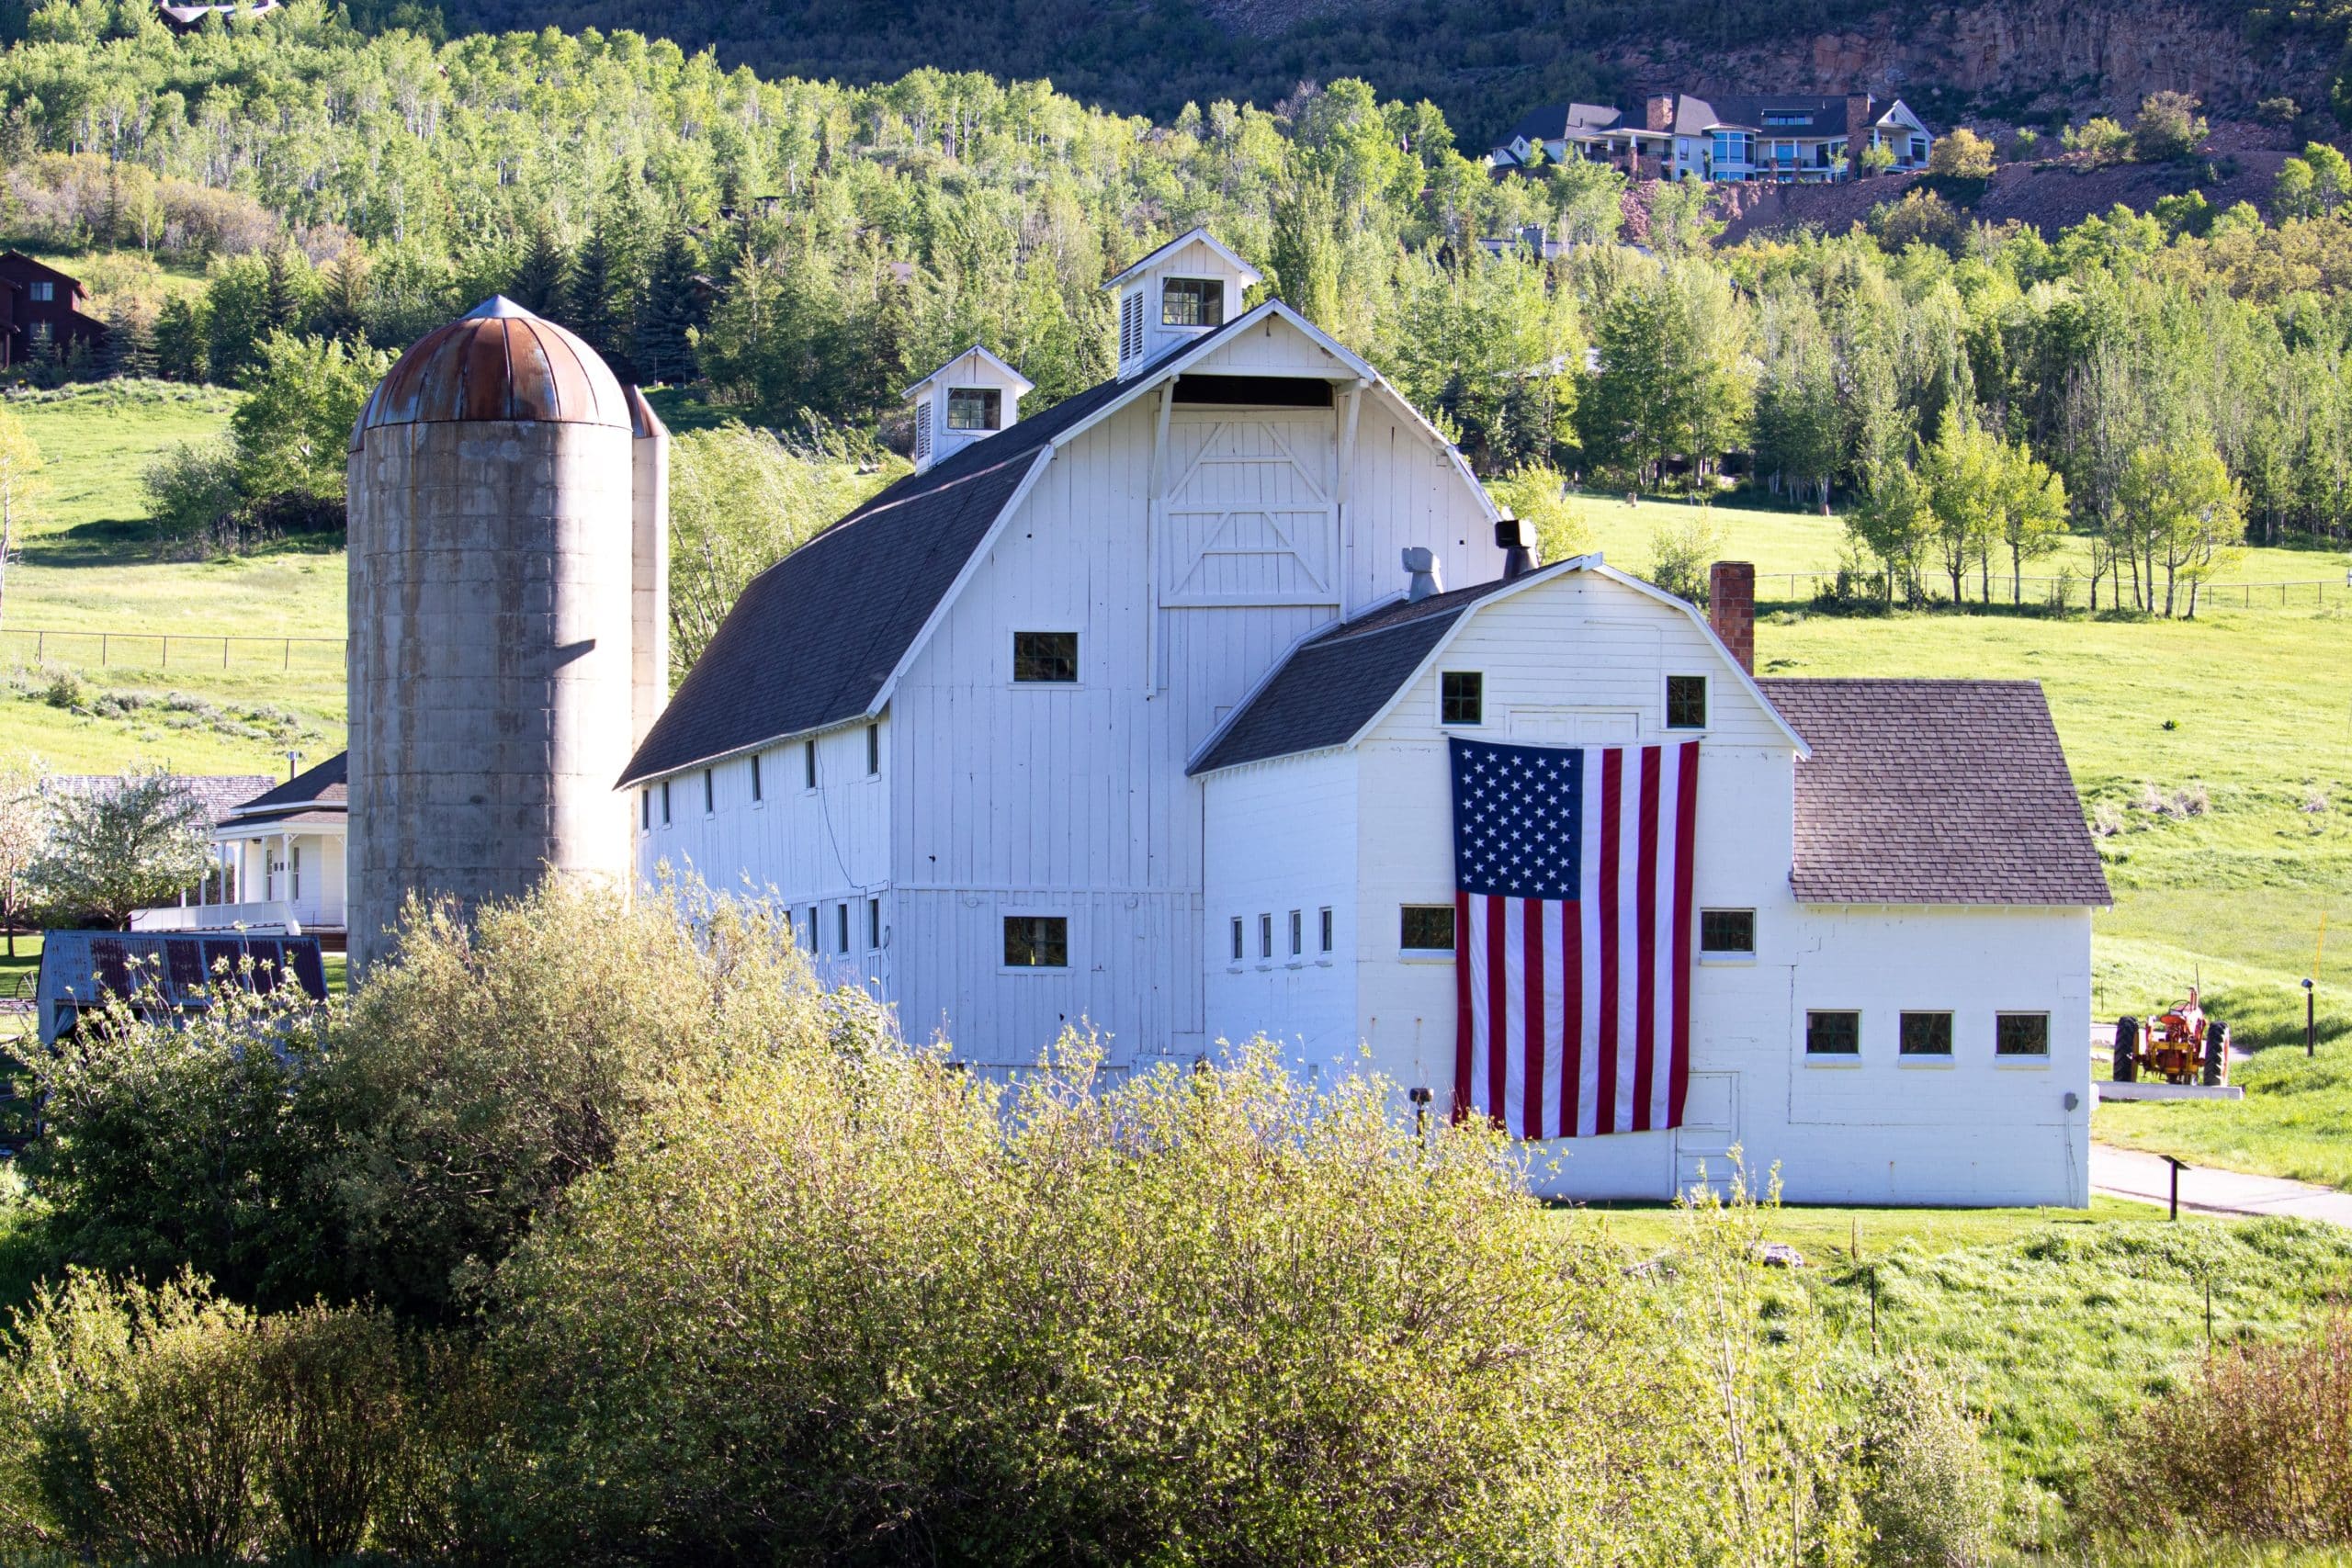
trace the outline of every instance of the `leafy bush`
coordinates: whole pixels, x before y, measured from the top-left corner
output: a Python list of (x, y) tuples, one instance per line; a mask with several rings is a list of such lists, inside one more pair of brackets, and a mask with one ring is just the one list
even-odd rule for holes
[(1958, 128), (1936, 141), (1931, 150), (1928, 165), (1931, 175), (1963, 179), (1989, 179), (1996, 170), (1996, 149), (1991, 141), (1963, 127)]
[[(2249, 1345), (2209, 1358), (2167, 1395), (2149, 1404), (2120, 1436), (2102, 1476), (2106, 1477), (2105, 1515), (2121, 1526), (2169, 1536), (2184, 1529), (2259, 1540), (2352, 1544), (2352, 1324), (2338, 1316), (2313, 1340)], [(2149, 1456), (2162, 1456), (2163, 1484), (2146, 1484)]]
[(150, 520), (167, 536), (212, 544), (240, 502), (234, 450), (225, 442), (196, 443), (181, 442), (153, 462), (142, 476)]
[(1885, 1568), (1970, 1568), (1987, 1560), (1995, 1545), (2001, 1502), (2001, 1480), (1954, 1393), (1935, 1367), (1905, 1357), (1882, 1367), (1864, 1394), (1856, 1430), (1860, 1472), (1858, 1499), (1861, 1520), (1871, 1535), (1870, 1561)]
[(395, 1501), (428, 1366), (380, 1313), (316, 1307), (267, 1318), (217, 1297), (204, 1281), (184, 1273), (151, 1289), (74, 1269), (57, 1285), (43, 1285), (13, 1323), (15, 1352), (0, 1371), (0, 1546), (54, 1546), (106, 1560), (224, 1562), (263, 1553), (316, 1562), (348, 1557), (370, 1540), (372, 1522)]
[(1651, 561), (1643, 574), (1647, 581), (1677, 597), (1703, 607), (1709, 598), (1709, 569), (1722, 546), (1723, 531), (1703, 508), (1695, 508), (1678, 521), (1659, 524), (1651, 536)]
[(2186, 94), (2170, 90), (2155, 93), (2143, 100), (2131, 138), (2134, 156), (2142, 162), (2165, 162), (2190, 157), (2208, 133), (2208, 123), (2198, 112), (2198, 100)]

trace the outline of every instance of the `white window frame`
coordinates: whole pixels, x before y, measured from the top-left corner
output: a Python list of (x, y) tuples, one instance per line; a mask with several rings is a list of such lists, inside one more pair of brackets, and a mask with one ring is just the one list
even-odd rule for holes
[(813, 794), (819, 789), (820, 776), (818, 765), (817, 740), (812, 737), (803, 742), (803, 794)]
[[(1048, 623), (1040, 625), (1023, 625), (1008, 635), (1004, 646), (1009, 660), (1005, 670), (1005, 683), (1013, 690), (1024, 692), (1065, 692), (1083, 689), (1086, 684), (1086, 636), (1083, 626), (1061, 623)], [(1018, 667), (1017, 638), (1023, 635), (1067, 635), (1076, 639), (1074, 680), (1067, 682), (1046, 681), (1022, 681), (1015, 678)]]
[[(2052, 1014), (2049, 1010), (2028, 1008), (1996, 1009), (1992, 1018), (1991, 1054), (1996, 1067), (2016, 1070), (2048, 1070), (2056, 1056), (2054, 1032), (2052, 1027)], [(2002, 1020), (2012, 1017), (2038, 1017), (2043, 1022), (2043, 1050), (2040, 1055), (2003, 1054), (1999, 1052), (1999, 1036)]]
[[(1487, 694), (1484, 686), (1484, 670), (1441, 669), (1436, 685), (1435, 716), (1437, 726), (1442, 729), (1485, 729), (1488, 728)], [(1479, 686), (1479, 717), (1475, 722), (1453, 721), (1445, 717), (1446, 682), (1449, 676), (1476, 676)]]
[[(1730, 906), (1710, 906), (1700, 908), (1697, 948), (1698, 962), (1707, 965), (1753, 965), (1757, 961), (1757, 946), (1758, 931), (1758, 910), (1752, 908)], [(1741, 914), (1748, 915), (1750, 924), (1750, 946), (1745, 951), (1724, 950), (1712, 952), (1703, 945), (1704, 920), (1707, 914)]]
[(1229, 968), (1238, 973), (1247, 962), (1247, 942), (1246, 917), (1235, 914), (1231, 917)]
[(1295, 965), (1305, 958), (1305, 940), (1304, 911), (1300, 908), (1292, 908), (1287, 913), (1287, 924), (1289, 942), (1289, 956)]
[(1327, 961), (1335, 953), (1336, 940), (1336, 919), (1334, 907), (1325, 906), (1318, 909), (1318, 929), (1319, 953)]
[(1259, 928), (1259, 936), (1257, 958), (1261, 967), (1268, 966), (1272, 964), (1274, 949), (1273, 914), (1270, 911), (1261, 911), (1258, 917)]
[[(1067, 908), (1052, 908), (1007, 903), (997, 908), (994, 936), (995, 960), (1001, 976), (1066, 976), (1077, 973), (1081, 967), (1076, 924)], [(1058, 919), (1064, 922), (1065, 963), (1060, 966), (1007, 964), (1003, 957), (1004, 923), (1014, 919)]]
[[(1660, 675), (1660, 728), (1662, 734), (1702, 737), (1711, 732), (1715, 713), (1712, 675), (1703, 671), (1668, 671)], [(1672, 715), (1670, 698), (1672, 681), (1693, 679), (1701, 681), (1705, 708), (1705, 722), (1697, 727), (1677, 726), (1671, 723)]]
[(705, 813), (707, 817), (715, 816), (716, 810), (715, 768), (707, 766), (702, 771), (702, 776)]
[[(1860, 1007), (1832, 1006), (1806, 1006), (1800, 1011), (1798, 1044), (1800, 1058), (1807, 1067), (1847, 1068), (1861, 1066), (1865, 1058), (1867, 1011)], [(1810, 1019), (1814, 1014), (1850, 1013), (1855, 1021), (1855, 1050), (1851, 1053), (1816, 1053), (1810, 1048)]]
[[(1897, 1010), (1897, 1025), (1895, 1036), (1895, 1054), (1898, 1066), (1917, 1068), (1949, 1068), (1955, 1065), (1958, 1054), (1960, 1010), (1948, 1006), (1928, 1005), (1925, 1006), (1902, 1006)], [(1950, 1048), (1942, 1054), (1905, 1053), (1902, 1047), (1903, 1019), (1913, 1014), (1941, 1015), (1950, 1021)]]
[(871, 952), (879, 952), (885, 946), (881, 909), (881, 898), (877, 896), (869, 896), (866, 900), (867, 949)]
[(865, 776), (870, 779), (879, 777), (881, 773), (880, 728), (878, 722), (869, 722), (865, 728), (866, 772)]
[[(1400, 961), (1410, 963), (1452, 963), (1455, 961), (1464, 937), (1457, 906), (1449, 900), (1402, 901), (1398, 907), (1398, 953)], [(1402, 942), (1404, 911), (1409, 908), (1442, 908), (1454, 919), (1453, 946), (1444, 949), (1405, 947)]]

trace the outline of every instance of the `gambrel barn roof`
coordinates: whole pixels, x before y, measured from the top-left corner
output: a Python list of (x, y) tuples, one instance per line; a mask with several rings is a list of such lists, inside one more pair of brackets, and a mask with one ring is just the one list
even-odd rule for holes
[(1778, 678), (1758, 682), (1773, 704), (1804, 736), (1813, 751), (1797, 764), (1793, 889), (1800, 899), (1810, 903), (2108, 906), (2112, 900), (2042, 690), (2031, 681)]

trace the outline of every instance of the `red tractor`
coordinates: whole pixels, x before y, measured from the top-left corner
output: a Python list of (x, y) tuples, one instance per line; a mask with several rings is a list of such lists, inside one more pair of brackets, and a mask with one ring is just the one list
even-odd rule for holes
[(2133, 1082), (2143, 1077), (2173, 1084), (2219, 1086), (2227, 1082), (2229, 1029), (2223, 1022), (2204, 1014), (2192, 995), (2190, 1002), (2169, 1009), (2145, 1021), (2127, 1015), (2117, 1021), (2113, 1051), (2113, 1077), (2116, 1082)]

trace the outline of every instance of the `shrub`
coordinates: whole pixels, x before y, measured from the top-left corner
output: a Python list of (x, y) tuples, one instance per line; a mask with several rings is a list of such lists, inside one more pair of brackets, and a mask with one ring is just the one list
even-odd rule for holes
[[(930, 1055), (805, 1042), (732, 1073), (708, 1098), (656, 1111), (615, 1167), (582, 1183), (500, 1271), (498, 1344), (532, 1414), (504, 1502), (523, 1551), (542, 1562), (660, 1551), (673, 1561), (778, 1557), (851, 1563), (1535, 1562), (1570, 1551), (1628, 1562), (1736, 1529), (1723, 1465), (1675, 1461), (1722, 1444), (1724, 1398), (1781, 1413), (1747, 1363), (1728, 1391), (1706, 1380), (1724, 1360), (1645, 1316), (1638, 1289), (1528, 1200), (1508, 1151), (1481, 1129), (1417, 1138), (1381, 1085), (1352, 1081), (1318, 1095), (1291, 1080), (1261, 1043), (1212, 1066), (1163, 1066), (1106, 1092), (1080, 1046), (1008, 1100)], [(1753, 1315), (1691, 1313), (1752, 1344)], [(1754, 1493), (1770, 1521), (1792, 1517), (1770, 1479)]]
[(2111, 118), (2098, 115), (2078, 127), (2067, 127), (2061, 142), (2066, 151), (2086, 153), (2093, 163), (2106, 163), (2120, 159), (2132, 145), (2132, 134)]
[(2198, 100), (2185, 93), (2168, 90), (2154, 94), (2143, 100), (2131, 138), (2133, 155), (2142, 162), (2165, 162), (2190, 157), (2208, 133), (2208, 122), (2197, 113)]
[[(2352, 1324), (2338, 1316), (2312, 1340), (2252, 1345), (2211, 1357), (2169, 1393), (2147, 1406), (2118, 1437), (2105, 1476), (2104, 1513), (2124, 1528), (2168, 1535), (2188, 1528), (2220, 1535), (2267, 1540), (2352, 1544)], [(2163, 1455), (2164, 1484), (2147, 1485), (2147, 1456)]]
[(1722, 529), (1703, 509), (1693, 509), (1686, 517), (1657, 526), (1651, 536), (1651, 560), (1644, 576), (1656, 586), (1702, 608), (1708, 602), (1709, 569), (1722, 545)]
[(1996, 170), (1996, 151), (1992, 141), (1965, 128), (1958, 128), (1935, 141), (1930, 153), (1929, 171), (1936, 175), (1964, 179), (1989, 179)]
[(1969, 1568), (1985, 1561), (1995, 1546), (2001, 1502), (2000, 1479), (1953, 1392), (1933, 1366), (1905, 1357), (1883, 1367), (1864, 1393), (1856, 1428), (1860, 1477), (1857, 1498), (1861, 1519), (1871, 1538), (1869, 1561), (1884, 1568)]
[(225, 441), (201, 444), (180, 442), (149, 465), (142, 477), (151, 519), (167, 537), (212, 543), (240, 504), (234, 452)]

